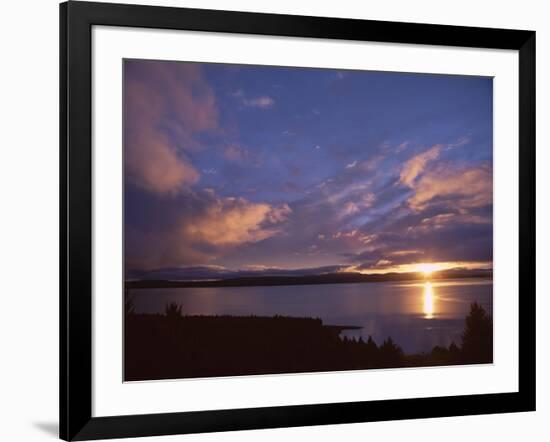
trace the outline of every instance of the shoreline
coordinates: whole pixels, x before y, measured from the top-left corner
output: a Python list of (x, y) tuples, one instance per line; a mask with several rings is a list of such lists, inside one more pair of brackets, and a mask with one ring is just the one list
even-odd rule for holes
[(396, 341), (389, 336), (383, 341), (343, 338), (339, 336), (342, 330), (363, 328), (350, 325), (326, 325), (318, 318), (278, 316), (271, 317), (222, 315), (218, 316), (184, 316), (177, 305), (168, 305), (165, 314), (136, 314), (129, 305), (125, 316), (124, 371), (125, 381), (253, 375), (287, 373), (321, 372), (389, 368), (397, 368), (486, 363), (492, 361), (492, 350), (469, 357), (459, 342), (448, 347), (435, 346), (428, 352), (405, 353)]
[(320, 285), (387, 282), (401, 282), (434, 281), (450, 279), (493, 279), (492, 270), (474, 272), (452, 271), (439, 272), (427, 278), (423, 273), (398, 273), (365, 275), (356, 273), (326, 274), (311, 276), (284, 276), (262, 277), (245, 277), (228, 279), (183, 281), (173, 280), (143, 280), (125, 281), (125, 289), (179, 288), (201, 288), (224, 287), (246, 287)]

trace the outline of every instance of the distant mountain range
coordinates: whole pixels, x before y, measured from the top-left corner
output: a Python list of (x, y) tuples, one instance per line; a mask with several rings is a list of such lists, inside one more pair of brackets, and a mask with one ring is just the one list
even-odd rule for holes
[(234, 270), (230, 270), (220, 266), (203, 266), (181, 267), (165, 268), (150, 270), (128, 270), (126, 280), (164, 280), (181, 281), (212, 280), (249, 277), (268, 276), (299, 276), (316, 275), (332, 273), (337, 273), (346, 267), (342, 265), (333, 265), (313, 268), (285, 269), (271, 267), (264, 267), (248, 269)]
[[(298, 285), (321, 284), (358, 283), (417, 280), (425, 280), (426, 276), (422, 272), (373, 274), (365, 274), (354, 272), (340, 272), (340, 266), (331, 266), (323, 268), (290, 270), (272, 269), (234, 272), (220, 269), (216, 270), (209, 267), (200, 267), (181, 269), (165, 269), (149, 272), (135, 272), (130, 274), (126, 282), (126, 288), (166, 288), (189, 287), (223, 287), (256, 286)], [(471, 270), (458, 268), (434, 272), (428, 279), (487, 278), (492, 278), (493, 269), (477, 269)], [(327, 270), (321, 273), (321, 269)]]

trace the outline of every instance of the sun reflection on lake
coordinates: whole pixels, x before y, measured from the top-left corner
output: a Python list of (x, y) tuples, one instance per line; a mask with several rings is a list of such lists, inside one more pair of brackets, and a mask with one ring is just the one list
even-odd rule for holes
[(432, 319), (434, 316), (434, 312), (435, 296), (433, 287), (431, 281), (427, 281), (424, 283), (423, 298), (423, 311), (425, 319)]

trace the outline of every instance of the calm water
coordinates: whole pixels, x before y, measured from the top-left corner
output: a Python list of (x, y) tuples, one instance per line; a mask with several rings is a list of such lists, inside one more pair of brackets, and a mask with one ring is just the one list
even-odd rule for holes
[(344, 335), (367, 338), (370, 334), (379, 345), (389, 335), (408, 353), (432, 350), (435, 345), (448, 345), (453, 341), (459, 344), (465, 318), (472, 302), (477, 301), (492, 315), (492, 280), (451, 280), (427, 282), (398, 282), (291, 286), (152, 289), (138, 289), (130, 291), (134, 301), (136, 312), (163, 312), (166, 304), (173, 302), (181, 304), (186, 315), (248, 315), (269, 316), (278, 315), (321, 318), (325, 324), (362, 326), (361, 330), (344, 331)]

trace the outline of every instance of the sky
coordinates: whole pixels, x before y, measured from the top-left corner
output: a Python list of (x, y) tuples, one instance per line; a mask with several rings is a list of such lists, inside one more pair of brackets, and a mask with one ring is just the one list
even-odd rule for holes
[(182, 275), (291, 270), (300, 272), (357, 271), (368, 273), (415, 270), (428, 263), (434, 270), (453, 267), (492, 268), (492, 78), (479, 77), (177, 62), (126, 60), (124, 67), (125, 259), (127, 277), (138, 272), (178, 272)]

